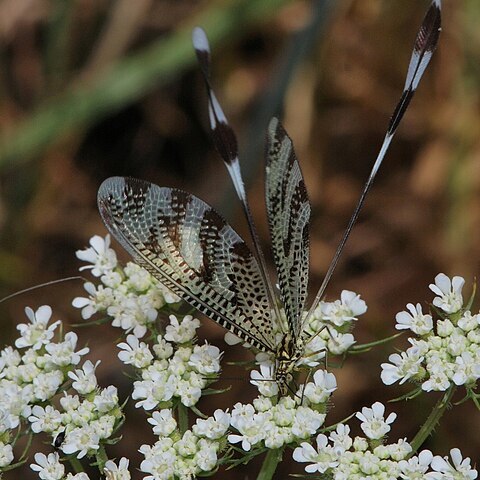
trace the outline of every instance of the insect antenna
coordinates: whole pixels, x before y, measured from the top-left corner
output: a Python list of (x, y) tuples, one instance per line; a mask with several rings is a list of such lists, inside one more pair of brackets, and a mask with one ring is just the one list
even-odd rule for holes
[(416, 38), (408, 69), (403, 93), (393, 112), (382, 144), (367, 181), (345, 231), (332, 260), (319, 290), (305, 318), (308, 321), (321, 299), (337, 265), (340, 256), (358, 217), (367, 195), (372, 185), (398, 127), (403, 117), (423, 75), (429, 63), (437, 44), (441, 28), (441, 0), (434, 0), (426, 14)]
[(269, 277), (264, 255), (260, 246), (260, 242), (246, 194), (244, 183), (241, 173), (238, 152), (238, 146), (236, 136), (225, 115), (217, 99), (212, 87), (210, 79), (210, 46), (206, 35), (203, 29), (196, 27), (192, 34), (192, 40), (205, 83), (207, 91), (209, 116), (212, 138), (216, 149), (222, 158), (234, 185), (237, 195), (241, 202), (245, 214), (252, 239), (256, 258), (259, 263), (262, 278), (267, 288), (267, 292), (270, 305), (274, 310), (278, 323), (282, 326), (281, 318), (276, 295)]
[(15, 292), (7, 296), (0, 299), (0, 304), (4, 302), (22, 294), (26, 293), (42, 288), (73, 280), (81, 280), (87, 282), (88, 280), (81, 276), (73, 276), (54, 280), (37, 285)]

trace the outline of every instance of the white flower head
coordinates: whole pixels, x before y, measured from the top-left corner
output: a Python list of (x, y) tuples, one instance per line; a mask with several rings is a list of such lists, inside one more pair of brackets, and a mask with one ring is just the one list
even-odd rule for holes
[(338, 465), (338, 460), (337, 455), (333, 448), (328, 443), (328, 438), (323, 434), (319, 434), (316, 440), (317, 448), (316, 450), (313, 446), (306, 442), (301, 443), (300, 447), (295, 448), (293, 455), (293, 459), (298, 462), (304, 463), (309, 462), (310, 464), (305, 467), (305, 471), (309, 473), (324, 473)]
[(7, 443), (6, 444), (1, 441), (0, 442), (0, 468), (6, 467), (12, 463), (14, 459), (13, 450), (13, 448), (11, 444)]
[(82, 367), (82, 369), (78, 369), (72, 372), (68, 372), (68, 376), (73, 380), (72, 387), (79, 393), (85, 395), (94, 391), (97, 386), (97, 379), (95, 374), (95, 370), (101, 361), (97, 361), (94, 365), (90, 360), (86, 360)]
[(117, 265), (117, 259), (115, 251), (110, 248), (110, 236), (108, 233), (105, 238), (96, 235), (91, 238), (89, 242), (90, 243), (90, 247), (84, 250), (80, 250), (76, 252), (77, 259), (93, 264), (91, 265), (84, 266), (79, 269), (80, 271), (88, 269), (92, 269), (92, 274), (96, 277), (100, 277), (106, 272), (114, 269)]
[(109, 460), (105, 463), (104, 472), (106, 476), (106, 480), (130, 480), (131, 476), (128, 469), (129, 465), (129, 460), (125, 457), (121, 457), (117, 465), (113, 460)]
[(402, 384), (419, 373), (421, 370), (421, 363), (425, 357), (419, 355), (418, 348), (412, 347), (405, 352), (390, 354), (389, 359), (390, 363), (382, 363), (381, 366), (382, 370), (381, 375), (381, 379), (385, 385), (391, 385), (400, 380), (399, 384)]
[(81, 315), (84, 320), (91, 318), (96, 312), (105, 311), (115, 303), (115, 294), (112, 288), (106, 288), (102, 285), (97, 286), (90, 282), (84, 283), (84, 288), (88, 295), (88, 297), (75, 297), (72, 302), (72, 306), (81, 309)]
[(45, 305), (38, 308), (35, 312), (29, 307), (25, 307), (25, 313), (30, 322), (29, 324), (19, 324), (17, 328), (22, 336), (15, 341), (15, 347), (20, 348), (31, 347), (35, 350), (40, 349), (43, 345), (48, 344), (54, 335), (54, 331), (61, 322), (57, 321), (49, 326), (47, 326), (52, 314), (51, 306)]
[(87, 455), (88, 452), (99, 450), (99, 445), (100, 437), (93, 426), (87, 424), (83, 426), (75, 428), (67, 432), (63, 443), (61, 449), (64, 453), (69, 454), (77, 453), (77, 458), (80, 459)]
[(463, 304), (462, 289), (465, 282), (464, 278), (459, 276), (455, 276), (451, 279), (441, 272), (435, 278), (435, 283), (429, 285), (429, 288), (438, 296), (433, 299), (433, 305), (441, 309), (448, 314), (457, 312), (462, 308)]
[(180, 323), (175, 315), (169, 315), (170, 324), (166, 326), (166, 331), (164, 338), (168, 341), (180, 344), (190, 342), (195, 337), (196, 331), (200, 325), (200, 321), (190, 315), (184, 316)]
[(450, 452), (452, 463), (449, 462), (448, 457), (434, 456), (430, 466), (434, 472), (428, 473), (425, 478), (431, 478), (435, 480), (452, 479), (459, 479), (472, 480), (477, 478), (478, 474), (477, 470), (471, 468), (470, 462), (470, 458), (463, 459), (460, 450), (457, 448), (452, 448)]
[(415, 307), (413, 304), (409, 303), (407, 306), (408, 312), (404, 311), (397, 313), (396, 318), (397, 323), (395, 326), (396, 330), (408, 329), (417, 334), (418, 335), (424, 335), (431, 332), (433, 329), (433, 320), (431, 315), (427, 314), (423, 314), (421, 305), (418, 302)]
[[(323, 370), (317, 370), (313, 376), (313, 382), (309, 382), (300, 389), (297, 395), (299, 399), (303, 397), (313, 404), (321, 404), (326, 402), (337, 387), (337, 383), (334, 374)], [(301, 390), (303, 390), (303, 396), (301, 391)]]
[(60, 412), (50, 405), (43, 407), (39, 405), (34, 405), (31, 414), (28, 419), (31, 424), (31, 428), (34, 433), (44, 432), (51, 433), (55, 432), (61, 427), (62, 423), (62, 416)]
[(122, 351), (118, 353), (118, 357), (124, 364), (130, 364), (139, 369), (145, 368), (152, 363), (153, 355), (145, 342), (140, 342), (138, 338), (134, 335), (128, 335), (126, 339), (128, 342), (122, 342), (117, 345)]
[(203, 375), (211, 375), (220, 372), (220, 361), (222, 354), (218, 348), (218, 347), (205, 343), (204, 345), (195, 345), (195, 346), (188, 362), (188, 365), (193, 368), (199, 373)]
[(419, 480), (427, 477), (425, 475), (429, 468), (434, 455), (428, 450), (423, 450), (416, 456), (412, 457), (408, 460), (400, 460), (399, 465), (402, 473), (399, 477), (406, 480)]
[(250, 383), (258, 388), (260, 394), (266, 397), (272, 397), (277, 395), (279, 390), (278, 385), (273, 376), (273, 365), (265, 363), (260, 364), (260, 371), (254, 370), (250, 371)]
[(151, 417), (147, 420), (153, 427), (153, 433), (158, 436), (167, 437), (174, 432), (177, 427), (177, 423), (172, 414), (172, 411), (168, 409), (161, 409), (163, 410), (153, 412)]
[(343, 290), (341, 294), (341, 299), (333, 302), (322, 302), (320, 305), (320, 316), (324, 322), (328, 322), (338, 327), (340, 327), (347, 323), (357, 320), (357, 316), (364, 314), (367, 310), (366, 303), (361, 299), (359, 295), (354, 292), (346, 290)]
[(89, 352), (89, 348), (85, 347), (76, 352), (75, 350), (78, 339), (77, 333), (71, 331), (66, 333), (64, 341), (56, 344), (52, 343), (47, 344), (45, 348), (49, 355), (48, 356), (49, 361), (53, 364), (62, 367), (72, 365), (76, 365), (81, 361), (81, 356), (85, 355)]
[(211, 440), (215, 440), (220, 438), (225, 434), (229, 427), (231, 415), (227, 412), (220, 409), (217, 409), (214, 413), (213, 417), (209, 417), (206, 419), (197, 419), (196, 424), (192, 428), (193, 433), (198, 436), (207, 438)]
[(356, 417), (362, 422), (361, 427), (366, 436), (371, 439), (376, 440), (385, 436), (390, 430), (390, 424), (393, 423), (397, 416), (395, 413), (391, 413), (386, 419), (384, 418), (385, 406), (379, 402), (375, 402), (371, 408), (363, 407), (361, 412), (356, 412)]
[(42, 453), (37, 453), (34, 455), (35, 463), (30, 464), (30, 468), (34, 471), (38, 473), (39, 478), (43, 480), (59, 480), (63, 479), (65, 472), (65, 467), (60, 461), (59, 454), (57, 452), (48, 454), (48, 456)]

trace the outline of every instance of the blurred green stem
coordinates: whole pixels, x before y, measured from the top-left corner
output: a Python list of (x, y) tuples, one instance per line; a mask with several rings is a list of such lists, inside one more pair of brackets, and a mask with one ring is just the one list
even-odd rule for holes
[(204, 11), (197, 17), (168, 37), (157, 41), (143, 50), (113, 65), (94, 78), (84, 78), (38, 109), (12, 130), (3, 133), (0, 139), (0, 167), (26, 161), (34, 155), (39, 155), (49, 146), (77, 129), (82, 128), (119, 109), (167, 81), (174, 75), (193, 63), (194, 53), (191, 43), (191, 33), (193, 25), (201, 25), (207, 32), (212, 44), (245, 31), (248, 25), (265, 19), (277, 13), (279, 8), (286, 0), (237, 0), (228, 2), (221, 2)]
[(281, 461), (283, 452), (283, 448), (276, 449), (272, 449), (268, 450), (263, 463), (261, 470), (257, 476), (257, 480), (268, 480), (272, 479), (277, 467), (279, 462)]

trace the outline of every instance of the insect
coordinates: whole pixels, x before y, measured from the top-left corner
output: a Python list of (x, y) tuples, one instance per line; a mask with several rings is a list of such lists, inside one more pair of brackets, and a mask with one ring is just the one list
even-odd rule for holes
[[(210, 80), (210, 50), (206, 34), (199, 27), (193, 31), (193, 43), (207, 89), (210, 124), (214, 143), (227, 168), (247, 218), (254, 248), (254, 253), (229, 224), (211, 206), (192, 194), (173, 188), (158, 186), (143, 180), (124, 177), (113, 177), (104, 181), (98, 192), (98, 207), (104, 222), (110, 232), (138, 263), (185, 301), (258, 350), (271, 354), (275, 360), (275, 379), (283, 396), (287, 393), (297, 363), (304, 353), (305, 346), (311, 337), (304, 332), (304, 326), (321, 299), (370, 188), (403, 116), (436, 47), (441, 25), (440, 0), (434, 0), (425, 17), (415, 41), (402, 95), (392, 115), (383, 143), (356, 207), (320, 288), (308, 312), (304, 314), (308, 288), (310, 206), (304, 181), (292, 142), (277, 118), (271, 119), (267, 133), (265, 192), (269, 228), (280, 293), (279, 299), (268, 278), (265, 259), (261, 251), (240, 171), (236, 137), (213, 91)], [(276, 333), (279, 329), (282, 333), (279, 340)]]

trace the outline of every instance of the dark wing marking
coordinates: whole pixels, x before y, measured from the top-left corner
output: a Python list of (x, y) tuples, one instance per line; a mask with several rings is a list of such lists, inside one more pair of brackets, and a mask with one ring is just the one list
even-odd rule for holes
[(212, 207), (193, 195), (176, 189), (159, 187), (148, 182), (131, 178), (113, 177), (104, 181), (98, 192), (98, 206), (104, 222), (111, 233), (132, 256), (137, 264), (143, 267), (185, 301), (256, 348), (268, 352), (275, 352), (275, 341), (266, 290), (256, 259), (241, 238)]
[(309, 270), (309, 225), (311, 209), (303, 177), (294, 151), (292, 142), (278, 120), (274, 117), (270, 122), (267, 135), (266, 166), (266, 176), (265, 180), (267, 212), (273, 251), (281, 294), (291, 335), (295, 340), (299, 337), (301, 328), (301, 318), (305, 305), (307, 294)]

